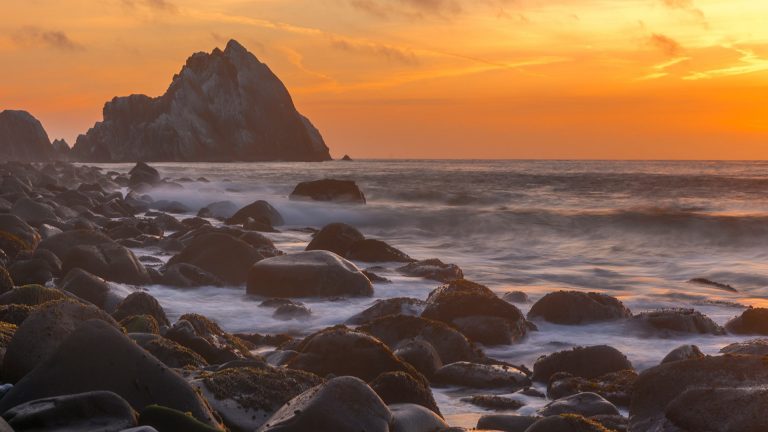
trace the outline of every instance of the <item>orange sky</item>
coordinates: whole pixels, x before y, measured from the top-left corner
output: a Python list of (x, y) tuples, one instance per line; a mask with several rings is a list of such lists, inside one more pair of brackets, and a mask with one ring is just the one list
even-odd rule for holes
[(147, 0), (3, 0), (0, 23), (0, 108), (26, 109), (42, 121), (52, 139), (61, 136), (71, 142), (101, 118), (102, 105), (114, 96), (136, 93), (161, 95), (190, 53), (222, 47), (228, 38), (236, 38), (268, 65), (288, 86), (298, 107), (321, 130), (334, 156), (417, 158), (537, 158), (768, 159), (768, 0)]

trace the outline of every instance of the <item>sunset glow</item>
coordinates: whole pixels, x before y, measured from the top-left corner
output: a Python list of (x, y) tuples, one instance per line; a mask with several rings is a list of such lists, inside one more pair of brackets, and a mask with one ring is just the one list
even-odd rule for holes
[(239, 40), (284, 81), (298, 108), (319, 128), (335, 157), (462, 158), (768, 159), (768, 2), (760, 0), (509, 0), (249, 0), (200, 1), (162, 0), (39, 1), (5, 2), (0, 20), (3, 32), (0, 36), (0, 107), (28, 110), (42, 121), (51, 138), (65, 137), (69, 143), (100, 119), (103, 104), (113, 97), (135, 93), (161, 95), (191, 53), (222, 47), (230, 37)]

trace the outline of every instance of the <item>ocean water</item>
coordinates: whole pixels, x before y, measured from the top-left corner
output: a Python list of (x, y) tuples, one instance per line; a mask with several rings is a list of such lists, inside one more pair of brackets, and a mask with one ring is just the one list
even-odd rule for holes
[[(333, 221), (353, 224), (368, 237), (382, 239), (417, 259), (436, 258), (460, 265), (467, 278), (484, 284), (499, 293), (514, 290), (526, 291), (533, 301), (551, 291), (562, 289), (603, 292), (619, 298), (635, 313), (665, 307), (691, 307), (703, 312), (720, 324), (741, 313), (745, 306), (768, 304), (768, 162), (478, 161), (404, 161), (368, 160), (354, 162), (194, 164), (168, 163), (153, 164), (168, 179), (207, 177), (211, 183), (183, 182), (184, 189), (154, 190), (152, 198), (180, 201), (194, 211), (214, 201), (230, 200), (241, 206), (262, 198), (280, 210), (288, 224), (269, 237), (285, 252), (302, 251), (311, 238), (301, 227), (320, 227)], [(440, 283), (399, 276), (392, 271), (382, 271), (392, 284), (376, 284), (374, 298), (336, 301), (305, 299), (314, 316), (306, 321), (281, 321), (271, 318), (272, 309), (258, 307), (261, 299), (246, 297), (243, 287), (182, 290), (159, 286), (148, 287), (173, 318), (190, 311), (210, 316), (228, 331), (305, 334), (340, 322), (371, 305), (376, 299), (403, 296), (423, 298)], [(729, 343), (749, 339), (741, 336), (648, 336), (616, 322), (576, 326), (537, 323), (540, 329), (519, 344), (485, 348), (489, 356), (531, 366), (538, 356), (575, 345), (609, 344), (623, 351), (640, 371), (658, 363), (668, 351), (684, 343), (694, 343), (711, 355)], [(369, 199), (367, 206), (290, 201), (287, 197), (298, 182), (323, 178), (354, 179)], [(459, 401), (464, 394), (454, 389), (438, 389), (435, 393), (443, 411), (454, 424), (472, 426), (483, 410)], [(699, 276), (734, 286), (736, 293), (687, 282)], [(107, 170), (128, 171), (130, 164), (101, 165)], [(521, 413), (532, 412), (542, 403), (531, 399)], [(157, 250), (148, 249), (135, 252), (169, 258)], [(517, 305), (527, 313), (531, 305)]]

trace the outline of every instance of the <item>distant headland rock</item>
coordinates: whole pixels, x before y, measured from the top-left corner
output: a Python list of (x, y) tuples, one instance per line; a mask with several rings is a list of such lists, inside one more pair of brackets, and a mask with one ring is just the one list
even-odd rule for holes
[(54, 149), (47, 134), (39, 120), (26, 111), (16, 110), (5, 110), (0, 113), (0, 160), (32, 162), (37, 161), (49, 161), (57, 158), (57, 153)]
[(236, 41), (230, 39), (224, 51), (217, 48), (210, 53), (201, 52), (193, 54), (173, 80), (165, 94), (158, 97), (135, 95), (114, 98), (103, 107), (103, 121), (97, 123), (85, 134), (79, 136), (72, 150), (73, 159), (90, 162), (182, 161), (318, 161), (331, 160), (329, 150), (319, 132), (308, 119), (297, 111), (286, 88), (270, 69)]

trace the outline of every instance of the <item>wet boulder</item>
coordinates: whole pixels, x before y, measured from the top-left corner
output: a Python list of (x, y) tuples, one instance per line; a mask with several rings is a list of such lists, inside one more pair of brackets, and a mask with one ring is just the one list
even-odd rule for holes
[(15, 287), (14, 282), (7, 270), (4, 266), (0, 265), (0, 295), (11, 290)]
[(721, 348), (720, 353), (727, 354), (756, 355), (761, 356), (768, 355), (768, 339), (764, 338), (759, 338), (733, 343)]
[(511, 390), (522, 388), (531, 384), (530, 380), (524, 372), (512, 366), (500, 365), (493, 365), (464, 362), (455, 362), (444, 366), (436, 371), (433, 380), (434, 383), (442, 385), (452, 385), (471, 388), (502, 388)]
[(355, 228), (350, 225), (342, 223), (332, 223), (323, 227), (320, 231), (315, 234), (313, 238), (307, 246), (305, 250), (309, 251), (316, 250), (326, 250), (343, 257), (347, 256), (351, 247), (354, 243), (365, 239), (364, 235)]
[(3, 250), (9, 257), (14, 258), (20, 252), (36, 250), (41, 240), (40, 235), (28, 224), (17, 216), (10, 214), (4, 214), (0, 213), (0, 250)]
[(331, 252), (318, 250), (285, 255), (262, 260), (253, 265), (248, 276), (247, 293), (271, 297), (323, 297), (346, 296), (372, 296), (373, 288), (367, 277), (352, 263)]
[(190, 413), (193, 417), (212, 425), (219, 425), (205, 403), (184, 379), (137, 345), (113, 326), (101, 320), (90, 320), (80, 325), (63, 340), (56, 351), (29, 373), (0, 401), (0, 412), (33, 400), (65, 394), (74, 394), (98, 389), (113, 392), (125, 399), (134, 409), (141, 410), (148, 405), (157, 404)]
[(56, 289), (46, 287), (39, 285), (33, 284), (16, 287), (0, 295), (0, 305), (17, 305), (36, 306), (48, 302), (67, 298), (66, 294)]
[(137, 291), (129, 295), (118, 304), (114, 313), (112, 314), (113, 318), (119, 321), (132, 316), (148, 315), (153, 317), (159, 325), (165, 326), (169, 326), (170, 324), (165, 312), (157, 300), (148, 293), (141, 291)]
[(679, 309), (664, 309), (641, 313), (633, 316), (630, 321), (633, 325), (642, 331), (659, 335), (664, 336), (676, 333), (704, 334), (719, 335), (725, 334), (725, 330), (708, 317), (700, 312), (693, 309), (677, 308)]
[(566, 372), (560, 372), (553, 375), (550, 379), (547, 389), (547, 394), (550, 399), (558, 399), (583, 392), (590, 392), (595, 393), (613, 403), (624, 406), (629, 406), (634, 384), (637, 379), (638, 375), (634, 370), (625, 370), (623, 371), (609, 373), (596, 378), (585, 378), (575, 376)]
[(302, 182), (297, 185), (289, 196), (290, 200), (306, 200), (347, 203), (356, 204), (365, 204), (366, 200), (363, 193), (354, 181), (348, 180), (324, 179), (320, 180)]
[(285, 223), (281, 214), (272, 206), (268, 202), (261, 200), (252, 203), (240, 209), (225, 222), (230, 225), (238, 225), (246, 223), (250, 219), (257, 221), (262, 221), (270, 226), (279, 226)]
[(33, 284), (44, 285), (60, 273), (60, 262), (58, 268), (52, 267), (50, 263), (44, 259), (38, 258), (32, 258), (25, 260), (19, 260), (13, 263), (8, 269), (11, 278), (19, 285), (28, 285)]
[(4, 380), (11, 382), (17, 382), (37, 366), (53, 355), (63, 340), (77, 328), (83, 322), (94, 319), (101, 320), (115, 328), (120, 327), (112, 318), (103, 311), (94, 306), (80, 304), (65, 300), (47, 303), (30, 314), (19, 327), (8, 345), (3, 364), (2, 375)]
[(79, 268), (74, 268), (68, 272), (59, 284), (59, 288), (93, 304), (110, 313), (114, 312), (118, 305), (123, 299), (121, 296), (111, 289), (109, 283), (103, 279), (84, 270)]
[(347, 376), (335, 378), (300, 394), (284, 405), (261, 426), (257, 432), (305, 432), (311, 430), (315, 432), (389, 432), (393, 420), (392, 413), (371, 388), (357, 378)]
[(484, 286), (467, 280), (462, 279), (453, 281), (434, 290), (429, 296), (422, 317), (447, 323), (457, 328), (471, 340), (489, 345), (509, 344), (523, 338), (531, 326), (517, 307), (497, 297), (491, 290)]
[(549, 403), (539, 410), (538, 413), (545, 417), (564, 414), (577, 414), (586, 417), (590, 417), (598, 415), (616, 415), (620, 414), (619, 410), (611, 403), (596, 393), (588, 392), (583, 392), (560, 398)]
[(580, 415), (572, 414), (562, 414), (546, 417), (538, 420), (529, 427), (525, 432), (610, 432), (610, 430), (605, 428), (600, 422), (585, 417)]
[(10, 212), (13, 215), (17, 216), (28, 223), (29, 225), (37, 227), (45, 223), (55, 223), (59, 221), (59, 218), (56, 214), (52, 206), (29, 198), (19, 198), (14, 204)]
[(504, 293), (501, 298), (506, 301), (512, 303), (523, 304), (531, 302), (528, 294), (522, 291), (510, 291)]
[(3, 417), (16, 432), (39, 430), (56, 431), (84, 431), (119, 432), (137, 425), (137, 416), (130, 404), (116, 394), (108, 391), (89, 391), (89, 392), (38, 399), (18, 405), (3, 413)]
[(309, 318), (311, 315), (311, 310), (303, 304), (285, 304), (277, 307), (273, 313), (273, 317), (277, 319), (286, 321), (295, 319), (300, 320)]
[(70, 250), (79, 246), (98, 246), (104, 244), (116, 244), (113, 240), (106, 235), (100, 232), (86, 229), (75, 229), (58, 234), (46, 239), (40, 243), (39, 248), (49, 250), (54, 253), (57, 257), (63, 261)]
[(768, 419), (765, 415), (765, 407), (768, 402), (768, 389), (764, 388), (691, 388), (684, 391), (667, 405), (665, 413), (667, 419), (673, 424), (681, 429), (689, 431), (715, 431), (719, 432), (742, 431), (761, 431), (768, 430)]
[(98, 245), (84, 245), (71, 248), (63, 258), (62, 271), (66, 273), (75, 268), (80, 268), (105, 279), (116, 282), (139, 285), (148, 284), (152, 282), (149, 274), (144, 266), (128, 248), (114, 243), (105, 243)]
[(129, 333), (129, 337), (137, 343), (142, 348), (159, 360), (168, 367), (180, 369), (185, 368), (190, 368), (199, 369), (208, 366), (208, 362), (203, 357), (191, 350), (171, 340), (155, 334), (141, 333)]
[(120, 320), (119, 324), (125, 329), (126, 333), (145, 333), (159, 335), (160, 333), (160, 327), (155, 318), (150, 315), (136, 315), (127, 317)]
[(503, 396), (491, 395), (474, 395), (468, 397), (462, 398), (461, 401), (479, 407), (489, 410), (500, 411), (511, 411), (519, 409), (525, 405), (523, 402), (518, 399)]
[[(720, 419), (707, 424), (708, 429), (693, 428), (688, 430), (707, 430), (715, 426), (721, 428), (712, 430), (763, 430), (747, 428), (726, 429), (731, 421), (742, 426), (749, 424), (751, 414), (754, 422), (765, 416), (755, 414), (747, 400), (754, 398), (754, 402), (759, 406), (764, 402), (759, 392), (748, 394), (754, 389), (765, 388), (768, 383), (768, 368), (763, 357), (748, 355), (723, 355), (665, 363), (642, 372), (637, 380), (630, 407), (630, 430), (638, 432), (648, 432), (662, 430), (669, 430), (677, 424), (683, 427), (682, 411), (688, 410), (684, 417), (689, 420), (693, 414), (703, 415), (702, 420)], [(672, 402), (690, 389), (715, 389), (710, 394), (696, 393), (675, 407)], [(747, 389), (746, 393), (739, 391), (733, 393), (716, 391), (720, 389)], [(721, 420), (728, 418), (727, 424)]]
[(213, 218), (223, 220), (231, 217), (239, 210), (236, 204), (230, 201), (220, 201), (209, 204), (205, 207), (200, 209), (197, 215), (200, 217)]
[(234, 367), (206, 374), (202, 377), (191, 382), (199, 390), (209, 403), (221, 416), (225, 425), (233, 431), (251, 432), (256, 430), (273, 414), (287, 402), (302, 393), (324, 382), (324, 380), (310, 373), (288, 369), (265, 366), (266, 367)]
[(736, 334), (745, 334), (768, 335), (768, 308), (756, 308), (750, 307), (744, 311), (741, 315), (730, 320), (725, 325), (725, 327), (728, 332)]
[(436, 371), (441, 368), (443, 364), (439, 354), (432, 344), (418, 336), (417, 338), (403, 340), (398, 344), (394, 350), (394, 354), (400, 359), (408, 363), (421, 373), (428, 378), (433, 377)]
[(182, 263), (190, 264), (214, 275), (226, 283), (234, 285), (240, 285), (248, 279), (248, 273), (253, 264), (263, 259), (264, 255), (244, 241), (225, 234), (213, 232), (197, 236), (177, 255), (168, 262), (168, 267)]
[(143, 162), (138, 162), (129, 172), (129, 185), (133, 190), (143, 184), (152, 186), (160, 183), (161, 179), (159, 172), (154, 168)]
[(488, 415), (484, 415), (479, 418), (476, 428), (482, 430), (493, 430), (515, 432), (524, 432), (533, 424), (540, 419), (540, 417), (503, 414), (492, 414)]
[(393, 418), (390, 431), (409, 432), (442, 431), (446, 430), (450, 427), (445, 421), (434, 412), (418, 404), (404, 403), (390, 404), (388, 406)]
[(337, 326), (322, 330), (307, 337), (294, 349), (299, 353), (286, 363), (287, 367), (313, 373), (320, 376), (325, 376), (332, 374), (338, 376), (348, 375), (357, 377), (369, 382), (385, 372), (406, 372), (420, 380), (424, 379), (414, 369), (397, 358), (385, 344), (368, 334), (341, 326)]
[(631, 317), (631, 311), (624, 306), (622, 302), (615, 298), (604, 294), (592, 292), (587, 293), (575, 291), (557, 291), (546, 295), (534, 304), (528, 314), (528, 319), (540, 319), (557, 324), (573, 325), (594, 322), (615, 320)]
[(616, 349), (606, 345), (598, 345), (586, 347), (576, 347), (570, 350), (566, 350), (539, 357), (534, 364), (533, 373), (533, 379), (537, 381), (549, 382), (550, 378), (557, 372), (566, 372), (578, 377), (587, 378), (596, 378), (608, 373), (634, 369), (626, 356)]
[(383, 241), (375, 239), (363, 239), (355, 242), (351, 245), (346, 256), (351, 260), (366, 262), (410, 262), (415, 261), (403, 252), (391, 246)]
[(245, 342), (235, 336), (224, 331), (213, 321), (199, 314), (186, 314), (181, 316), (171, 329), (166, 332), (164, 336), (198, 353), (211, 364), (219, 364), (238, 359), (247, 359), (252, 357)]
[(368, 323), (376, 319), (389, 315), (401, 315), (420, 316), (426, 306), (426, 302), (418, 299), (405, 297), (397, 297), (399, 298), (380, 299), (375, 301), (373, 305), (359, 313), (351, 317), (347, 320), (347, 324), (353, 324), (358, 325)]
[(415, 404), (426, 408), (440, 416), (441, 414), (429, 385), (422, 381), (416, 379), (404, 372), (385, 372), (369, 383), (370, 386), (387, 405), (398, 404)]
[(414, 277), (418, 277), (445, 282), (459, 279), (463, 279), (463, 272), (456, 264), (447, 264), (438, 259), (428, 259), (410, 263), (398, 268), (397, 271), (405, 276)]
[[(686, 344), (687, 345), (682, 345), (676, 348), (671, 351), (662, 359), (661, 363), (665, 363), (700, 358), (705, 356), (701, 351), (698, 346), (694, 345)], [(768, 354), (768, 348), (765, 353)]]
[(164, 285), (187, 288), (206, 286), (223, 286), (224, 282), (217, 276), (194, 265), (186, 263), (178, 263), (168, 267), (163, 274), (161, 282)]

